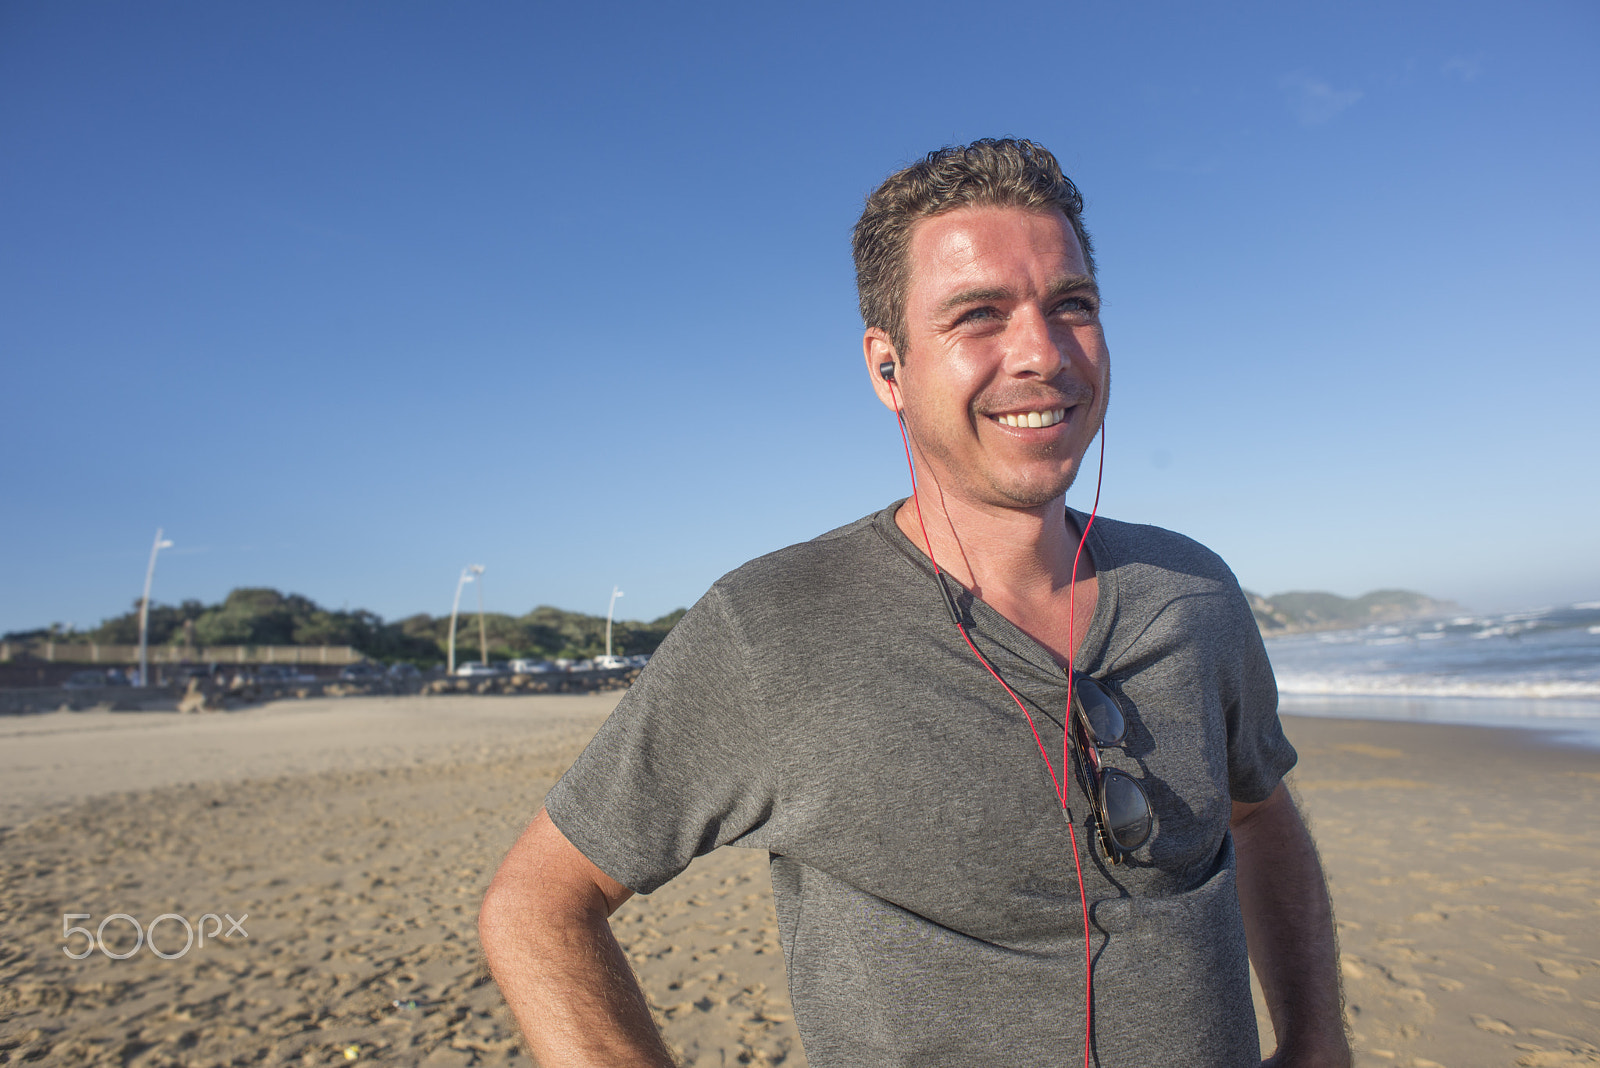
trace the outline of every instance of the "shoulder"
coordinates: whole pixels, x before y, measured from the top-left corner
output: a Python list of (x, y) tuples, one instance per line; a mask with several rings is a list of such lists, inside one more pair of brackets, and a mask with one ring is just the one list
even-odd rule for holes
[(1146, 626), (1172, 627), (1191, 635), (1205, 633), (1222, 642), (1236, 642), (1243, 633), (1256, 631), (1254, 618), (1237, 578), (1221, 556), (1195, 539), (1162, 527), (1097, 518), (1090, 536), (1097, 549), (1096, 568), (1114, 588), (1119, 620), (1137, 631)]
[(754, 559), (723, 576), (712, 586), (728, 603), (738, 604), (753, 598), (768, 598), (778, 594), (804, 592), (811, 600), (818, 595), (841, 591), (861, 582), (879, 580), (897, 556), (884, 539), (877, 525), (878, 517), (875, 513), (807, 540)]
[(1237, 581), (1232, 571), (1219, 555), (1195, 539), (1174, 531), (1154, 525), (1130, 523), (1102, 517), (1096, 517), (1091, 537), (1104, 547), (1108, 565), (1118, 570), (1163, 572), (1201, 582), (1218, 582), (1237, 587)]
[(893, 615), (910, 591), (921, 588), (914, 566), (884, 537), (878, 515), (873, 514), (810, 539), (753, 559), (718, 579), (690, 614), (713, 613), (734, 640), (749, 650), (808, 647), (826, 635), (830, 640), (848, 642)]

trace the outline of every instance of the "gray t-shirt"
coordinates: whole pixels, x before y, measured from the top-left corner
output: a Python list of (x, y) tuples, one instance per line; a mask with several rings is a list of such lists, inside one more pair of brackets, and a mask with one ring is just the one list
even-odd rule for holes
[[(643, 894), (670, 880), (697, 855), (727, 844), (767, 850), (797, 1023), (813, 1068), (1056, 1063), (1083, 1057), (1085, 962), (1083, 922), (1068, 826), (1028, 723), (953, 626), (927, 561), (894, 524), (895, 504), (881, 513), (748, 563), (716, 583), (675, 628), (584, 753), (545, 799), (550, 816), (571, 842), (615, 880)], [(1115, 693), (1128, 721), (1126, 748), (1104, 751), (1106, 763), (1138, 778), (1152, 802), (1156, 829), (1124, 864), (1107, 867), (1093, 839), (1092, 814), (1075, 780), (1070, 798), (1091, 918), (1097, 1064), (1257, 1065), (1259, 1057), (1229, 828), (1230, 802), (1265, 800), (1296, 758), (1277, 721), (1275, 682), (1249, 608), (1232, 574), (1215, 554), (1173, 532), (1098, 518), (1087, 543), (1100, 580), (1097, 607), (1076, 665)], [(1048, 651), (951, 581), (974, 642), (1030, 709), (1059, 774), (1068, 682)]]

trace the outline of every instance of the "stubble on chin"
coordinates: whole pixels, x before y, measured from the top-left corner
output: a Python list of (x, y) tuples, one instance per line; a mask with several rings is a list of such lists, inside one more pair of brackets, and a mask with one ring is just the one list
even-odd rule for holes
[(1036, 510), (1060, 502), (1075, 481), (1078, 468), (1076, 464), (1072, 469), (1060, 478), (1049, 480), (1019, 480), (1008, 486), (993, 486), (997, 496), (1004, 499), (996, 502), (1021, 510)]
[[(959, 478), (957, 486), (945, 486), (946, 490), (955, 489), (970, 501), (984, 505), (1014, 510), (1034, 511), (1059, 503), (1075, 482), (1082, 465), (1081, 458), (1065, 470), (1045, 471), (986, 470)], [(1057, 449), (1049, 448), (1051, 454)]]

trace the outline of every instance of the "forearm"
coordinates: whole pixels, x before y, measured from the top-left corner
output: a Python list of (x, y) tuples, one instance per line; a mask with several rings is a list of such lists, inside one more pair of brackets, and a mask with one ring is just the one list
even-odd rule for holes
[(1297, 1068), (1350, 1065), (1350, 1054), (1344, 1028), (1332, 908), (1315, 846), (1284, 786), (1273, 797), (1236, 819), (1232, 828), (1236, 850), (1238, 894), (1252, 962), (1262, 987), (1279, 1046), (1269, 1065)]
[(673, 1068), (674, 1063), (652, 1019), (646, 1000), (609, 925), (609, 916), (631, 893), (599, 870), (568, 843), (542, 810), (506, 857), (486, 894), (479, 917), (479, 935), (489, 967), (541, 1068)]
[(548, 922), (527, 914), (515, 915), (511, 904), (486, 904), (479, 930), (491, 970), (538, 1064), (545, 1068), (672, 1068), (674, 1063), (653, 1022), (645, 998), (604, 916), (588, 917), (582, 923)]

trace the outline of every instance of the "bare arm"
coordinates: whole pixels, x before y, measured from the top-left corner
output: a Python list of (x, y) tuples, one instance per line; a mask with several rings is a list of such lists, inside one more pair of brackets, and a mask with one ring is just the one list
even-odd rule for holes
[(568, 841), (542, 809), (505, 858), (487, 892), (479, 916), (479, 935), (491, 970), (538, 1064), (547, 1068), (670, 1068), (675, 1064), (651, 1018), (646, 1001), (607, 920), (632, 892), (606, 875)]
[(1267, 1068), (1349, 1068), (1351, 1055), (1344, 1029), (1336, 946), (1331, 906), (1316, 849), (1286, 787), (1282, 783), (1265, 802), (1233, 805), (1231, 828), (1236, 849), (1238, 894), (1251, 958), (1263, 989), (1279, 1045)]

